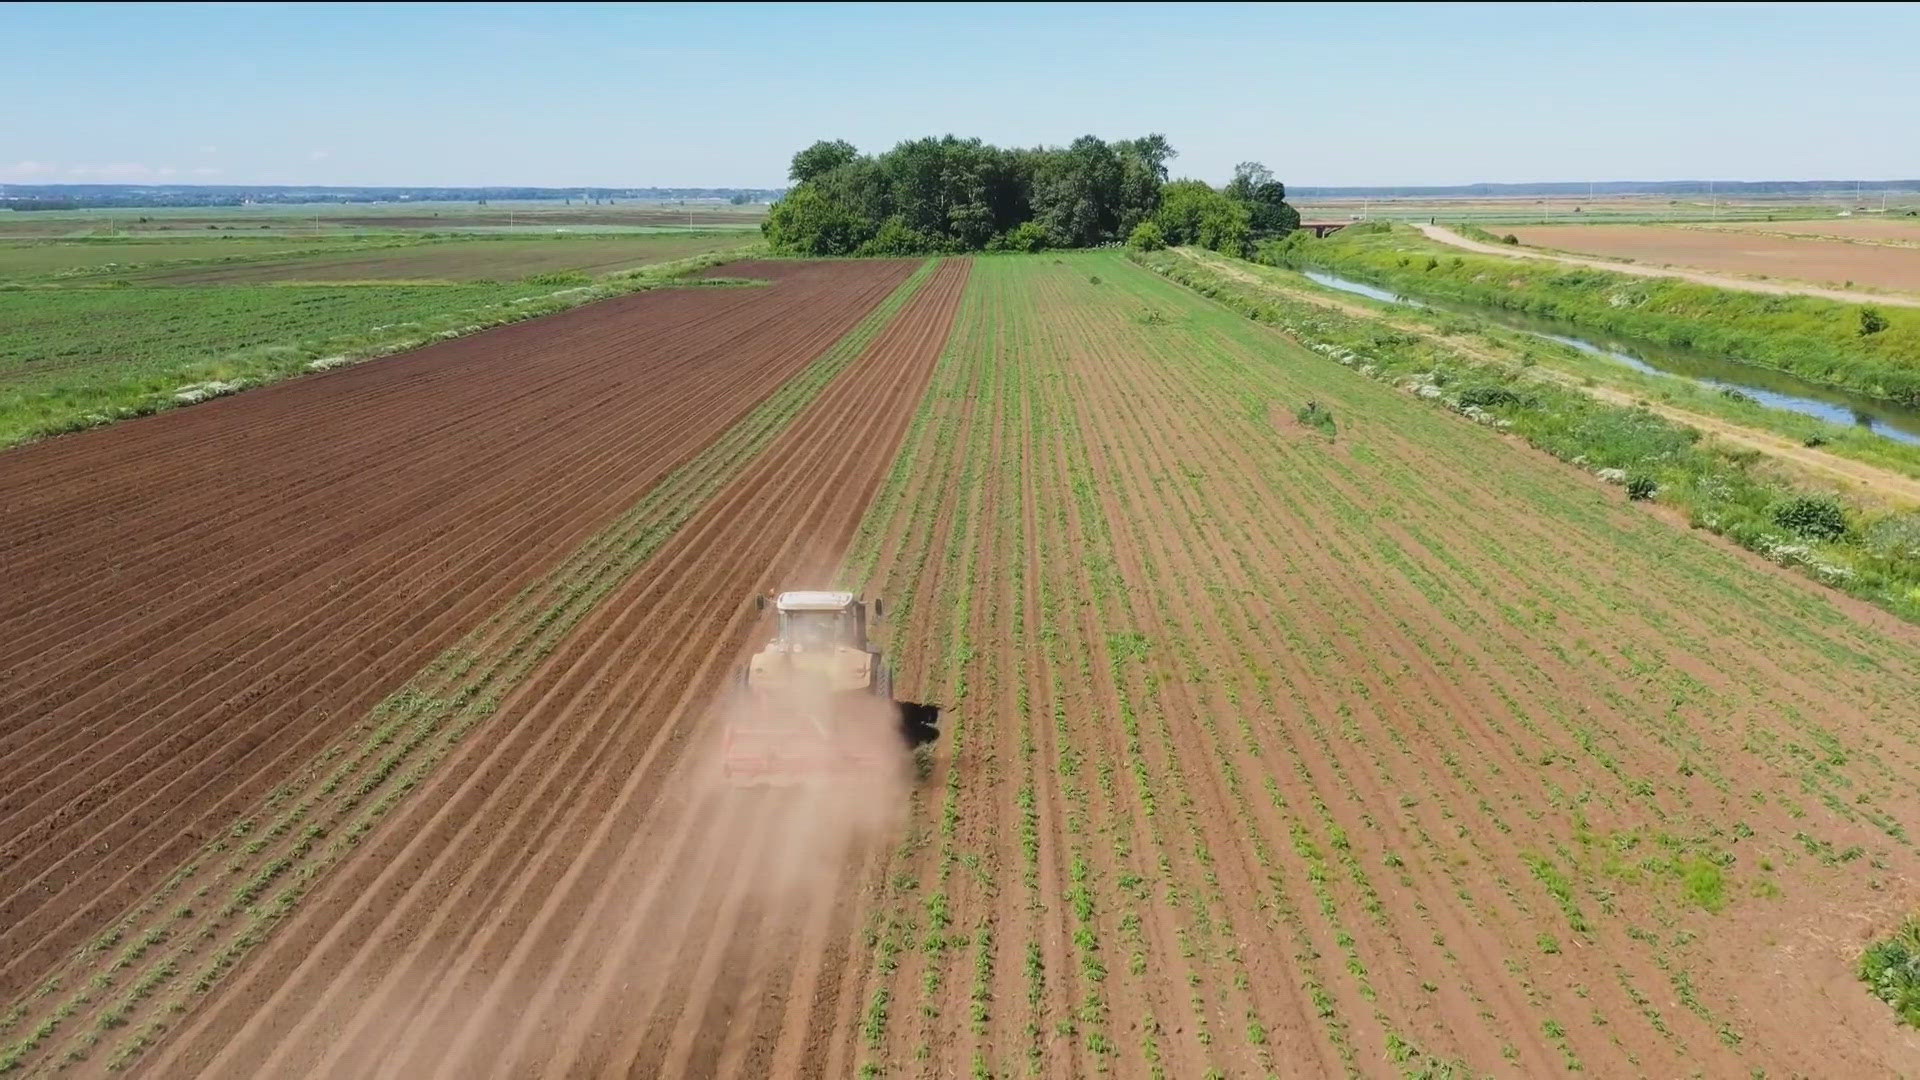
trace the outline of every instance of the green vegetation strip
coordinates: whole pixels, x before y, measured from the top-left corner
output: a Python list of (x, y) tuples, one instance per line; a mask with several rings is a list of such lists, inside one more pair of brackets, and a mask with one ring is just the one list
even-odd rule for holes
[(1859, 975), (1868, 985), (1872, 993), (1893, 1008), (1902, 1023), (1920, 1028), (1920, 915), (1906, 921), (1890, 936), (1874, 943), (1866, 950), (1859, 963)]
[(0, 1020), (0, 1033), (34, 1022), (0, 1052), (0, 1073), (21, 1067), (75, 1014), (90, 1006), (99, 1014), (94, 1030), (77, 1032), (69, 1052), (83, 1058), (101, 1033), (144, 1019), (109, 1064), (124, 1064), (153, 1041), (194, 996), (204, 995), (281, 921), (324, 874), (343, 857), (475, 727), (494, 717), (503, 699), (605, 598), (797, 417), (933, 276), (933, 261), (915, 272), (841, 340), (712, 445), (652, 488), (640, 502), (430, 663), (423, 671), (376, 706), (348, 738), (321, 754), (303, 773), (268, 796), (258, 812), (203, 849), (148, 900), (82, 950), (51, 979)]
[(1720, 534), (1782, 565), (1793, 566), (1821, 581), (1920, 623), (1920, 513), (1879, 511), (1832, 495), (1807, 494), (1756, 468), (1759, 454), (1700, 443), (1700, 432), (1645, 410), (1605, 404), (1576, 389), (1540, 383), (1512, 367), (1473, 359), (1430, 339), (1396, 330), (1374, 319), (1354, 317), (1237, 280), (1169, 252), (1133, 253), (1134, 261), (1218, 301), (1249, 318), (1275, 326), (1331, 360), (1456, 411), (1476, 421), (1524, 437), (1535, 446), (1625, 487), (1633, 498), (1657, 499), (1686, 513), (1692, 525)]
[(1878, 308), (1811, 297), (1757, 293), (1717, 288), (1674, 278), (1648, 278), (1603, 270), (1476, 254), (1431, 241), (1409, 227), (1369, 221), (1318, 239), (1303, 231), (1261, 246), (1259, 260), (1277, 265), (1320, 268), (1419, 298), (1489, 305), (1675, 348), (1695, 350), (1783, 371), (1811, 380), (1908, 405), (1920, 405), (1920, 310), (1894, 307)]
[(0, 289), (0, 447), (187, 405), (312, 371), (384, 356), (623, 294), (673, 285), (703, 284), (684, 275), (718, 264), (752, 256), (749, 248), (732, 248), (593, 279), (568, 275), (547, 279), (570, 287), (549, 291), (539, 277), (520, 284), (176, 287)]
[(1320, 284), (1291, 269), (1244, 261), (1221, 263), (1220, 258), (1188, 250), (1182, 254), (1232, 268), (1228, 276), (1252, 276), (1262, 285), (1296, 295), (1380, 311), (1386, 324), (1441, 336), (1467, 353), (1493, 354), (1546, 378), (1573, 376), (1584, 388), (1601, 385), (1645, 399), (1764, 432), (1912, 477), (1920, 477), (1920, 445), (1901, 442), (1852, 423), (1842, 423), (1767, 405), (1742, 392), (1698, 381), (1687, 376), (1639, 370), (1566, 344), (1508, 327), (1476, 314), (1375, 300)]

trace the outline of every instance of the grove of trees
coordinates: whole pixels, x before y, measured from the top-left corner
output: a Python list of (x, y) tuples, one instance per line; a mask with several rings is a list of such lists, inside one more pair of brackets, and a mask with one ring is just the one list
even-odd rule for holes
[(1263, 165), (1244, 162), (1223, 191), (1197, 180), (1168, 181), (1167, 162), (1177, 155), (1163, 135), (1108, 142), (1089, 134), (1064, 147), (1005, 149), (950, 135), (906, 141), (879, 155), (864, 155), (846, 140), (821, 140), (794, 155), (788, 175), (794, 186), (773, 207), (762, 229), (776, 252), (805, 255), (899, 255), (943, 252), (1087, 247), (1129, 239), (1137, 245), (1198, 244), (1240, 256), (1257, 240), (1283, 235), (1298, 225), (1298, 213), (1285, 203), (1285, 189)]

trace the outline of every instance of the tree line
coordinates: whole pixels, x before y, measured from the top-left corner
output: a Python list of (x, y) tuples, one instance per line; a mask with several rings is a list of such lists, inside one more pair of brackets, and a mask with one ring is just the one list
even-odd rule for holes
[(1169, 180), (1167, 163), (1178, 155), (1162, 134), (1109, 142), (1088, 134), (1063, 147), (1002, 148), (950, 135), (905, 141), (886, 152), (868, 156), (844, 140), (821, 140), (794, 155), (788, 175), (794, 186), (772, 208), (762, 229), (774, 251), (799, 255), (904, 255), (949, 252), (1089, 247), (1125, 241), (1144, 248), (1193, 243), (1236, 255), (1246, 255), (1257, 241), (1284, 235), (1298, 226), (1299, 214), (1285, 202), (1285, 188), (1263, 164), (1244, 162), (1222, 190), (1198, 180)]

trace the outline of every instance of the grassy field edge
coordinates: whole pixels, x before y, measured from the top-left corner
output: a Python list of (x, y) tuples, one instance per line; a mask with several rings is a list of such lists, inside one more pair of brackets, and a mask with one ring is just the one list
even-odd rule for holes
[[(1469, 357), (1437, 342), (1237, 280), (1169, 252), (1131, 253), (1132, 260), (1255, 321), (1275, 327), (1320, 354), (1363, 375), (1392, 383), (1474, 420), (1523, 437), (1535, 447), (1684, 513), (1690, 524), (1725, 537), (1773, 561), (1920, 623), (1920, 512), (1883, 510), (1849, 501), (1841, 493), (1807, 493), (1755, 468), (1758, 452), (1731, 451), (1700, 439), (1700, 432), (1643, 409), (1609, 405), (1575, 389), (1524, 379), (1517, 369)], [(1844, 521), (1840, 528), (1795, 526), (1794, 510), (1804, 499), (1833, 505)]]
[(1324, 269), (1419, 298), (1452, 300), (1533, 314), (1680, 349), (1694, 349), (1793, 374), (1802, 378), (1910, 406), (1920, 402), (1920, 311), (1846, 303), (1815, 297), (1740, 292), (1667, 277), (1640, 277), (1593, 268), (1477, 254), (1429, 240), (1409, 227), (1363, 222), (1319, 240), (1301, 232), (1267, 248), (1263, 260), (1286, 266)]

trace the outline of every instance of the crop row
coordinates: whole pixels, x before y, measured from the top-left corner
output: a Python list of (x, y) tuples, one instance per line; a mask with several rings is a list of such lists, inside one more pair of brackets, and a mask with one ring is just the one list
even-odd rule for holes
[[(488, 722), (506, 695), (605, 597), (766, 446), (860, 353), (932, 276), (931, 262), (903, 283), (849, 333), (700, 454), (663, 479), (636, 504), (430, 663), (421, 673), (379, 703), (354, 731), (269, 795), (255, 812), (210, 844), (152, 895), (68, 962), (0, 1025), (14, 1040), (0, 1054), (0, 1072), (29, 1059), (84, 1061), (114, 1029), (141, 1022), (109, 1058), (124, 1063), (154, 1041), (197, 996), (206, 994), (286, 917), (319, 879), (342, 858), (473, 729)], [(53, 1045), (83, 1015), (94, 1022)]]
[(534, 284), (229, 286), (195, 287), (40, 288), (0, 290), (0, 446), (158, 412), (304, 373), (403, 351), (627, 293), (666, 285), (702, 268), (742, 257), (737, 246), (594, 280), (567, 281), (565, 289)]
[[(916, 802), (908, 838), (877, 871), (857, 1059), (870, 1074), (912, 1073), (942, 1060), (988, 1075), (1055, 1072), (1204, 1076), (1318, 1061), (1320, 1071), (1673, 1070), (1704, 1061), (1745, 1068), (1793, 1051), (1751, 1018), (1763, 1005), (1732, 969), (1783, 896), (1870, 894), (1915, 856), (1900, 826), (1918, 808), (1898, 784), (1920, 733), (1897, 713), (1898, 681), (1912, 676), (1910, 634), (1834, 610), (1831, 599), (1610, 499), (1605, 489), (1476, 425), (1353, 372), (1109, 255), (981, 260), (932, 392), (848, 575), (908, 603), (892, 644), (907, 683), (964, 705)], [(1336, 416), (1332, 436), (1292, 418), (1311, 399)]]

